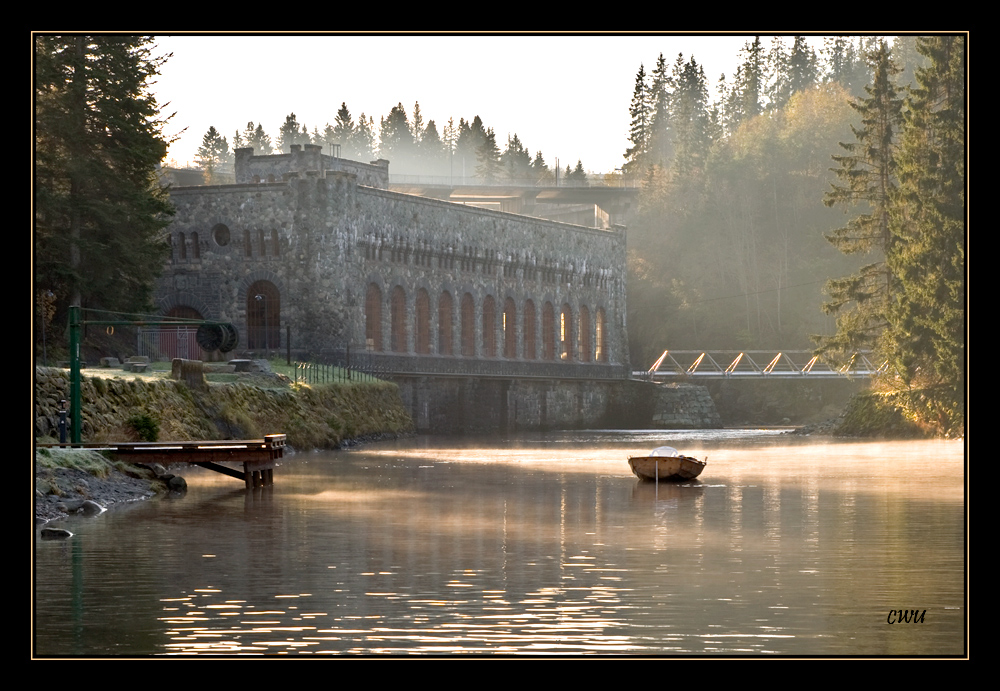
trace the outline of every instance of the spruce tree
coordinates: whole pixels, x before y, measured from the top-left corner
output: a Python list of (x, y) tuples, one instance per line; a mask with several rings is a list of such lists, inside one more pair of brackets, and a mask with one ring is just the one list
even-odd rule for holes
[(231, 167), (232, 163), (232, 157), (227, 140), (218, 133), (214, 126), (210, 126), (209, 130), (204, 134), (201, 146), (197, 150), (199, 167), (204, 171), (205, 184), (219, 184), (219, 173), (224, 169)]
[(907, 97), (898, 162), (899, 187), (890, 222), (893, 241), (886, 260), (900, 289), (889, 310), (889, 341), (886, 348), (900, 377), (907, 384), (933, 388), (939, 392), (931, 395), (945, 416), (957, 417), (964, 383), (965, 347), (965, 77), (966, 48), (963, 36), (919, 37), (917, 49), (930, 63), (916, 70), (916, 85)]
[(154, 280), (170, 253), (164, 230), (173, 211), (166, 191), (159, 183), (155, 169), (166, 155), (168, 143), (162, 132), (166, 121), (149, 87), (166, 58), (154, 56), (152, 38), (122, 35), (79, 36), (39, 35), (34, 36), (34, 252), (36, 289), (53, 292), (58, 306), (57, 319), (65, 318), (68, 305), (140, 312), (148, 308)]
[(623, 167), (626, 173), (637, 174), (640, 170), (647, 152), (650, 134), (650, 113), (648, 89), (644, 68), (641, 64), (635, 80), (633, 96), (629, 110), (630, 118), (629, 140), (631, 145), (624, 154), (626, 161)]
[(892, 61), (888, 46), (883, 41), (877, 51), (869, 56), (874, 80), (865, 89), (867, 97), (852, 100), (851, 105), (861, 118), (861, 127), (851, 126), (856, 141), (839, 144), (847, 153), (832, 158), (839, 165), (832, 169), (838, 180), (824, 198), (826, 206), (843, 206), (846, 213), (861, 207), (862, 213), (852, 216), (846, 225), (827, 236), (828, 241), (845, 254), (874, 254), (876, 261), (866, 265), (855, 275), (828, 281), (825, 289), (831, 299), (822, 306), (825, 313), (837, 316), (837, 333), (831, 337), (814, 337), (822, 353), (832, 357), (850, 357), (855, 351), (876, 348), (887, 324), (887, 311), (897, 289), (891, 272), (884, 261), (894, 239), (890, 231), (890, 217), (897, 181), (895, 156), (901, 119), (901, 100), (894, 82), (898, 69)]

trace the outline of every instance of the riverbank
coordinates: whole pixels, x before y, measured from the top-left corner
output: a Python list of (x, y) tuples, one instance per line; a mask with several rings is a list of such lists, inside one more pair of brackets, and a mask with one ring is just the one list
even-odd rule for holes
[[(82, 407), (80, 420), (84, 442), (129, 441), (178, 441), (262, 438), (265, 434), (285, 433), (290, 449), (339, 449), (366, 440), (393, 437), (410, 433), (414, 427), (394, 384), (382, 381), (342, 382), (311, 386), (291, 384), (286, 377), (253, 375), (222, 383), (199, 381), (194, 385), (168, 378), (144, 378), (93, 370), (84, 374), (81, 385)], [(146, 468), (115, 461), (93, 450), (37, 448), (34, 457), (35, 509), (36, 521), (41, 523), (77, 512), (97, 511), (110, 505), (144, 499), (169, 491), (166, 481)], [(69, 399), (69, 376), (65, 369), (36, 367), (34, 394), (34, 436), (38, 442), (58, 442), (59, 400)]]

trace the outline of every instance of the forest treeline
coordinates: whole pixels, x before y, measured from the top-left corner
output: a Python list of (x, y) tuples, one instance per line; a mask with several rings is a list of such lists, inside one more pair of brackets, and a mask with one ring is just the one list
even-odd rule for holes
[(940, 429), (953, 429), (961, 417), (965, 360), (965, 38), (961, 36), (829, 38), (819, 54), (800, 38), (747, 41), (734, 76), (718, 80), (712, 100), (708, 80), (693, 56), (669, 63), (661, 55), (649, 73), (640, 65), (631, 106), (630, 146), (625, 153), (627, 171), (643, 180), (639, 214), (629, 227), (629, 337), (634, 367), (650, 363), (666, 348), (812, 349), (830, 362), (843, 363), (865, 349), (887, 367), (881, 386), (926, 390)]
[(232, 171), (234, 149), (251, 146), (259, 156), (289, 152), (291, 145), (319, 144), (325, 153), (356, 161), (369, 162), (380, 158), (391, 161), (393, 175), (445, 176), (457, 178), (515, 182), (530, 185), (562, 182), (582, 184), (588, 179), (581, 161), (560, 171), (549, 167), (540, 149), (533, 156), (516, 133), (509, 135), (502, 149), (492, 127), (487, 127), (478, 115), (471, 120), (450, 118), (440, 131), (434, 119), (425, 122), (418, 101), (409, 116), (402, 103), (397, 104), (376, 126), (372, 117), (362, 113), (355, 119), (345, 102), (341, 104), (333, 124), (327, 123), (322, 130), (299, 123), (294, 112), (287, 116), (274, 141), (260, 123), (248, 122), (245, 129), (233, 132), (232, 143), (213, 126), (205, 133), (197, 153), (198, 165), (204, 172), (207, 185), (215, 182), (221, 172)]

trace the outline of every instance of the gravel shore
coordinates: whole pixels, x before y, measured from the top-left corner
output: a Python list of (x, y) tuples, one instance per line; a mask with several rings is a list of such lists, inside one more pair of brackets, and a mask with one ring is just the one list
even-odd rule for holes
[(35, 453), (35, 524), (41, 525), (74, 513), (95, 512), (94, 503), (103, 508), (122, 503), (143, 500), (168, 491), (165, 483), (149, 469), (111, 461), (96, 451), (77, 449), (37, 449)]

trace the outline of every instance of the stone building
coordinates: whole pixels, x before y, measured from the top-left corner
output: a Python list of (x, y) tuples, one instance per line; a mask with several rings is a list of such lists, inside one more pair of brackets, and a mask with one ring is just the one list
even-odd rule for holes
[(236, 150), (236, 184), (173, 188), (170, 195), (177, 211), (169, 230), (173, 249), (171, 261), (158, 284), (157, 297), (162, 314), (232, 322), (240, 333), (238, 352), (291, 349), (295, 355), (323, 361), (348, 351), (394, 372), (477, 376), (621, 378), (628, 372), (625, 315), (625, 230), (599, 230), (388, 191), (388, 161), (365, 164), (327, 156), (309, 144), (282, 155), (255, 156), (252, 149)]

